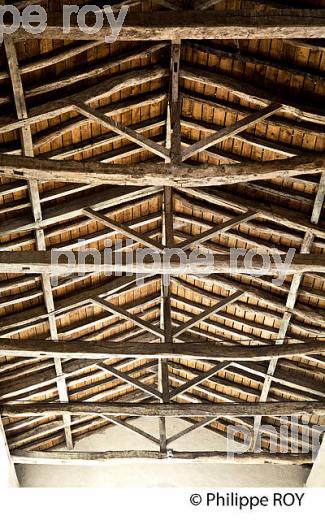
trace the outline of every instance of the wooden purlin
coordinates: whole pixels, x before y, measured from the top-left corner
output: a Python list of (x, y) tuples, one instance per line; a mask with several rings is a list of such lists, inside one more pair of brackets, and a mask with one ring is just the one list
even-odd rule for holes
[[(275, 32), (278, 38), (323, 38), (325, 21), (322, 9), (278, 9), (280, 10), (257, 14), (248, 11), (234, 12), (223, 12), (209, 11), (209, 18), (202, 10), (192, 11), (182, 11), (181, 16), (179, 12), (173, 11), (164, 11), (152, 12), (149, 17), (146, 13), (128, 13), (119, 34), (120, 41), (151, 40), (200, 39), (245, 39), (250, 38), (261, 39), (274, 38)], [(55, 39), (67, 39), (67, 34), (63, 30), (63, 17), (62, 12), (56, 13), (48, 13), (47, 25), (42, 34), (31, 35), (21, 26), (15, 33), (15, 41), (24, 40), (29, 37)], [(72, 15), (68, 37), (71, 40), (85, 40), (85, 32), (76, 24), (76, 16)], [(86, 35), (88, 40), (102, 40), (112, 35), (111, 27), (106, 23), (101, 30)], [(91, 16), (86, 16), (86, 23), (91, 27)], [(5, 19), (4, 23), (9, 26), (9, 22)]]

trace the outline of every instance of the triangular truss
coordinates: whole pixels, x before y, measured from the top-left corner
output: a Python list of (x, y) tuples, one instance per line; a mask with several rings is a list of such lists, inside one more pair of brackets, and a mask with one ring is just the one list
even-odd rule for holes
[[(3, 44), (9, 71), (0, 71), (0, 80), (10, 79), (16, 112), (0, 118), (0, 135), (19, 132), (20, 142), (9, 138), (1, 143), (0, 172), (4, 180), (0, 195), (12, 197), (13, 203), (4, 203), (0, 251), (1, 297), (0, 350), (3, 361), (0, 367), (0, 410), (13, 462), (61, 461), (67, 463), (128, 458), (225, 460), (226, 453), (174, 452), (172, 443), (202, 427), (223, 435), (229, 426), (244, 426), (252, 433), (249, 451), (237, 460), (311, 463), (313, 420), (304, 421), (304, 416), (324, 416), (324, 303), (323, 280), (325, 232), (321, 219), (325, 193), (324, 155), (261, 134), (265, 124), (322, 139), (325, 116), (324, 110), (249, 83), (242, 79), (202, 66), (197, 57), (201, 54), (211, 59), (236, 59), (236, 53), (226, 46), (192, 38), (143, 43), (104, 60), (39, 84), (25, 84), (24, 76), (98, 48), (100, 42), (78, 42), (20, 65), (14, 38), (6, 35)], [(216, 261), (225, 262), (232, 247), (267, 253), (286, 254), (291, 245), (299, 250), (281, 287), (274, 283), (274, 263), (262, 278), (242, 268), (234, 274), (224, 268), (205, 275), (197, 269), (187, 273), (151, 272), (125, 274), (121, 264), (121, 276), (111, 276), (86, 270), (82, 275), (68, 272), (55, 278), (48, 260), (54, 250), (63, 254), (94, 246), (101, 252), (109, 241), (115, 255), (147, 247), (164, 258), (167, 248), (176, 247), (188, 255), (195, 250), (211, 253)], [(73, 451), (75, 439), (103, 427), (121, 427), (151, 442), (156, 451), (88, 454), (88, 459)], [(166, 10), (157, 31), (164, 32), (163, 19), (167, 12), (174, 32), (179, 9), (189, 18), (193, 8), (203, 12), (219, 2), (156, 2)], [(272, 423), (276, 442), (289, 444), (289, 453), (271, 453), (266, 440), (260, 457), (254, 452), (259, 435)], [(273, 154), (272, 161), (248, 160), (231, 142)], [(315, 196), (308, 198), (267, 182), (276, 177), (291, 186), (299, 182)], [(238, 60), (252, 60), (256, 67), (276, 66), (287, 73), (288, 66), (242, 52)], [(156, 436), (137, 426), (137, 417), (157, 417), (159, 429)], [(309, 448), (296, 455), (290, 429), (290, 416), (298, 417), (298, 448)], [(187, 423), (182, 430), (168, 437), (168, 417), (180, 417)], [(230, 119), (222, 125), (198, 113), (226, 112)], [(289, 208), (267, 202), (266, 193), (271, 200), (287, 198)], [(47, 452), (48, 448), (66, 443), (67, 452)], [(287, 31), (286, 18), (279, 14), (281, 36)], [(63, 139), (71, 132), (79, 132), (79, 138), (68, 143)], [(15, 201), (15, 193), (28, 192), (29, 198)], [(91, 135), (85, 131), (95, 124), (99, 133)], [(286, 439), (279, 431), (282, 425), (289, 427)], [(148, 26), (138, 30), (148, 41)], [(309, 211), (297, 211), (298, 204), (309, 205)], [(139, 119), (124, 122), (135, 111)], [(9, 99), (5, 93), (0, 101), (5, 107)], [(250, 18), (244, 12), (243, 29)], [(132, 28), (132, 16), (124, 33)], [(146, 66), (131, 66), (143, 60)], [(200, 13), (197, 31), (202, 30)], [(227, 89), (228, 97), (217, 94)], [(55, 187), (42, 189), (52, 181)], [(123, 2), (134, 6), (142, 2)]]

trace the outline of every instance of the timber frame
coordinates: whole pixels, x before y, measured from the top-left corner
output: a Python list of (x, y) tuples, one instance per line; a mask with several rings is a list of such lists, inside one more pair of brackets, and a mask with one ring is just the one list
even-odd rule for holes
[[(315, 433), (325, 426), (325, 222), (323, 213), (325, 189), (325, 4), (324, 0), (304, 0), (295, 8), (292, 1), (251, 1), (223, 0), (132, 0), (110, 2), (117, 11), (122, 4), (130, 7), (117, 44), (105, 45), (102, 40), (111, 33), (108, 25), (87, 39), (73, 20), (68, 43), (63, 32), (59, 0), (51, 11), (46, 0), (41, 3), (48, 9), (48, 25), (43, 34), (29, 35), (23, 28), (5, 37), (0, 50), (0, 420), (2, 441), (8, 444), (13, 464), (108, 464), (121, 460), (227, 462), (227, 453), (214, 451), (173, 450), (176, 441), (202, 428), (225, 436), (229, 426), (246, 426), (252, 435), (248, 451), (231, 459), (239, 463), (313, 464)], [(75, 441), (102, 428), (123, 428), (135, 434), (134, 450), (87, 453), (75, 451)], [(213, 255), (213, 271), (206, 274), (199, 259), (181, 272), (176, 260), (170, 270), (150, 262), (125, 264), (142, 247), (151, 248), (163, 261), (167, 248), (177, 247), (188, 257), (195, 249)], [(80, 273), (80, 264), (67, 264), (68, 254), (80, 252), (84, 246), (100, 251), (100, 265), (88, 256)], [(249, 268), (240, 257), (235, 272), (230, 264), (230, 252), (234, 247), (255, 254)], [(296, 251), (281, 285), (276, 255), (285, 257), (291, 247)], [(137, 418), (157, 417), (157, 436), (138, 426)], [(168, 437), (168, 419), (182, 418), (185, 428)], [(268, 424), (274, 426), (274, 438), (262, 437), (262, 452), (256, 453), (257, 440)], [(259, 275), (260, 253), (272, 257), (266, 273)], [(153, 449), (137, 450), (136, 436), (147, 439)], [(108, 240), (114, 253), (108, 262), (103, 254)], [(294, 439), (290, 423), (292, 416), (298, 423), (298, 437)], [(53, 252), (61, 254), (59, 262), (53, 266)], [(14, 2), (20, 9), (32, 2)], [(283, 425), (288, 426), (286, 438), (280, 430)], [(270, 450), (274, 441), (279, 451)], [(244, 442), (239, 431), (236, 441)]]

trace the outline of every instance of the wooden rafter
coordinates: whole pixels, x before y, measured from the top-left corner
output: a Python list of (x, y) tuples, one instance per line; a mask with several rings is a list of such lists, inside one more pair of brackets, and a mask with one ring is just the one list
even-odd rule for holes
[(185, 80), (194, 81), (199, 84), (203, 84), (215, 88), (225, 88), (238, 96), (241, 100), (264, 106), (273, 103), (282, 105), (283, 111), (293, 115), (297, 118), (309, 122), (318, 123), (324, 125), (325, 113), (323, 108), (302, 103), (294, 97), (288, 98), (284, 95), (275, 93), (251, 84), (241, 79), (238, 79), (224, 74), (212, 72), (209, 70), (202, 69), (184, 64), (181, 68), (180, 73), (180, 77)]
[(186, 149), (182, 154), (182, 160), (186, 160), (194, 155), (222, 142), (226, 139), (233, 137), (259, 122), (264, 120), (279, 111), (283, 106), (275, 103), (274, 103), (239, 121), (228, 127), (226, 127), (208, 137), (202, 139), (193, 145), (186, 148)]
[(236, 291), (238, 292), (232, 294), (228, 297), (223, 299), (213, 306), (192, 319), (186, 322), (182, 325), (177, 328), (173, 330), (173, 337), (178, 337), (183, 333), (204, 320), (209, 317), (217, 313), (222, 309), (233, 303), (242, 297), (244, 293), (240, 291)]
[[(296, 441), (290, 436), (278, 438), (283, 417), (268, 415), (269, 405), (297, 413), (296, 404), (323, 416), (323, 408), (312, 409), (316, 399), (325, 399), (321, 378), (325, 367), (324, 344), (323, 282), (325, 230), (320, 218), (324, 200), (324, 156), (322, 152), (324, 113), (317, 97), (290, 96), (290, 90), (261, 89), (225, 66), (226, 60), (263, 68), (275, 67), (281, 74), (299, 75), (322, 89), (322, 71), (310, 63), (306, 66), (256, 54), (237, 41), (238, 54), (221, 44), (189, 41), (205, 28), (204, 40), (232, 29), (232, 35), (256, 34), (267, 15), (254, 16), (244, 12), (240, 29), (235, 14), (210, 13), (215, 25), (203, 21), (216, 1), (170, 2), (157, 0), (157, 4), (174, 12), (152, 13), (157, 25), (146, 38), (147, 24), (141, 22), (135, 30), (147, 40), (160, 39), (168, 25), (174, 39), (132, 46), (131, 50), (66, 71), (58, 77), (29, 83), (27, 75), (97, 48), (100, 56), (100, 41), (76, 42), (23, 62), (17, 74), (26, 76), (22, 97), (30, 103), (28, 113), (0, 117), (0, 132), (4, 136), (0, 159), (2, 208), (0, 264), (6, 276), (21, 249), (20, 260), (35, 245), (34, 235), (48, 245), (48, 257), (38, 257), (42, 270), (28, 262), (17, 264), (21, 273), (0, 282), (2, 318), (0, 326), (0, 354), (9, 358), (0, 367), (0, 407), (28, 400), (60, 405), (60, 388), (67, 387), (73, 405), (78, 406), (83, 394), (87, 406), (130, 406), (127, 419), (102, 413), (78, 415), (63, 411), (75, 438), (97, 428), (121, 427), (158, 445), (159, 452), (138, 452), (49, 455), (14, 451), (15, 462), (47, 463), (103, 463), (122, 458), (180, 459), (184, 456), (169, 450), (169, 444), (201, 427), (223, 434), (229, 424), (244, 424), (250, 430), (267, 431), (261, 417), (277, 426), (273, 437), (281, 446)], [(59, 277), (57, 288), (49, 287), (53, 299), (40, 304), (45, 280), (50, 280), (49, 257), (57, 247), (61, 252), (78, 251), (80, 234), (88, 245), (121, 235), (154, 249), (163, 257), (165, 248), (173, 246), (189, 251), (197, 246), (221, 260), (222, 268), (206, 276), (199, 268), (180, 277), (164, 270), (143, 275), (144, 297), (132, 275), (111, 279), (94, 276), (93, 271)], [(246, 248), (285, 255), (290, 244), (302, 253), (294, 259), (293, 276), (277, 288), (269, 275), (256, 279), (254, 271), (233, 273), (223, 269), (232, 244)], [(18, 448), (43, 450), (64, 442), (67, 423), (57, 420), (54, 414), (3, 418), (11, 451)], [(291, 24), (295, 17), (297, 31), (320, 31), (324, 17), (310, 19), (308, 10), (271, 11), (262, 34), (269, 34), (277, 16), (279, 37), (291, 48), (322, 50), (319, 42), (293, 39)], [(165, 409), (172, 405), (213, 406), (215, 415), (184, 417), (188, 427), (172, 437), (167, 437)], [(138, 401), (146, 412), (153, 407), (160, 426), (159, 439), (132, 424), (138, 415), (130, 415)], [(310, 456), (270, 456), (250, 454), (236, 461), (258, 462), (311, 463)], [(219, 415), (221, 405), (250, 407), (246, 401), (254, 401), (252, 416)], [(185, 453), (185, 460), (223, 461), (224, 453)], [(245, 128), (256, 123), (256, 114), (267, 113), (271, 105), (277, 112), (254, 130)], [(186, 24), (177, 31), (181, 17), (188, 22), (194, 17), (191, 7), (202, 12), (186, 29), (186, 42), (180, 59)], [(90, 138), (87, 134), (91, 121), (108, 130), (105, 134)], [(225, 294), (246, 294), (227, 308), (220, 309)], [(18, 129), (24, 136), (21, 143), (7, 138), (7, 133)], [(44, 193), (33, 191), (27, 200), (27, 184), (38, 188), (38, 182), (44, 182)], [(136, 164), (141, 156), (149, 157), (148, 152), (158, 156), (156, 162)], [(312, 432), (313, 418), (306, 424), (298, 417), (299, 428)], [(291, 144), (275, 132), (297, 133)], [(94, 221), (106, 226), (90, 233), (85, 228)], [(312, 442), (299, 438), (296, 446), (311, 449)], [(0, 105), (9, 108), (10, 96), (2, 92)], [(115, 251), (128, 251), (127, 240), (120, 241)], [(32, 154), (25, 150), (33, 125)], [(172, 49), (170, 70), (165, 65), (168, 47)], [(47, 191), (47, 181), (66, 184)], [(212, 164), (182, 163), (191, 157)], [(69, 94), (55, 95), (54, 90), (66, 88)], [(8, 72), (0, 69), (0, 80), (9, 78)], [(19, 333), (30, 340), (10, 340)], [(125, 35), (135, 29), (127, 21)], [(249, 154), (238, 150), (242, 145), (253, 151)], [(164, 80), (171, 77), (169, 96)], [(318, 176), (323, 175), (313, 202)], [(81, 141), (69, 138), (75, 130)], [(150, 119), (142, 120), (142, 111), (150, 114)], [(162, 59), (163, 66), (148, 64)], [(221, 127), (217, 114), (224, 111)], [(278, 156), (290, 159), (264, 161)], [(268, 274), (277, 276), (274, 264)], [(131, 14), (133, 22), (143, 15)], [(224, 184), (235, 184), (230, 192)], [(94, 304), (102, 310), (93, 314)], [(122, 138), (133, 142), (124, 146)], [(281, 232), (281, 242), (273, 238)], [(49, 321), (50, 332), (43, 331)], [(45, 99), (35, 104), (38, 95)], [(127, 5), (141, 4), (132, 0)]]
[[(24, 94), (15, 46), (14, 42), (10, 37), (6, 37), (4, 41), (5, 49), (9, 67), (9, 71), (18, 119), (23, 119), (27, 118), (27, 112)], [(39, 188), (37, 180), (29, 180), (28, 187), (33, 214), (35, 222), (38, 228), (35, 233), (37, 251), (45, 251), (46, 249), (44, 230), (40, 228), (42, 220), (42, 210), (40, 201)], [(49, 273), (42, 273), (42, 283), (44, 300), (48, 315), (48, 322), (52, 341), (58, 338), (56, 322), (53, 314), (55, 307), (53, 295), (51, 287), (51, 279)], [(33, 141), (31, 129), (30, 125), (25, 125), (20, 131), (23, 153), (25, 156), (34, 157)], [(69, 398), (67, 389), (64, 378), (60, 377), (63, 375), (61, 360), (54, 359), (56, 373), (58, 377), (57, 386), (60, 399), (63, 402), (68, 402)], [(67, 414), (63, 414), (62, 418), (65, 426), (65, 433), (67, 448), (72, 450), (73, 446), (73, 441), (70, 424), (70, 418)]]
[(86, 208), (83, 212), (88, 217), (92, 218), (110, 228), (122, 234), (127, 236), (131, 239), (141, 243), (154, 250), (154, 251), (163, 252), (163, 247), (159, 243), (155, 242), (149, 238), (147, 238), (142, 234), (134, 231), (124, 224), (118, 223), (108, 217), (101, 214), (95, 211), (90, 208)]
[(151, 152), (165, 159), (169, 157), (169, 153), (164, 147), (145, 137), (140, 134), (129, 127), (115, 121), (111, 118), (105, 115), (100, 114), (95, 110), (84, 104), (79, 103), (74, 106), (77, 112), (86, 117), (113, 131), (123, 137), (137, 144)]
[(97, 297), (93, 297), (92, 300), (93, 303), (111, 312), (116, 315), (119, 315), (131, 321), (142, 328), (142, 329), (152, 333), (152, 334), (161, 338), (164, 338), (164, 331), (157, 327), (150, 324), (118, 306), (112, 304), (108, 302), (104, 299)]
[[(113, 76), (98, 83), (94, 86), (84, 89), (64, 97), (59, 98), (54, 101), (44, 103), (30, 109), (28, 115), (22, 121), (15, 118), (6, 118), (0, 119), (0, 133), (16, 130), (28, 124), (30, 125), (68, 113), (74, 110), (75, 105), (81, 103), (91, 104), (125, 89), (130, 88), (153, 81), (165, 78), (168, 74), (168, 69), (157, 65), (146, 69), (137, 70), (133, 70), (122, 75)], [(135, 56), (133, 54), (131, 59)]]
[(229, 364), (229, 362), (221, 362), (214, 366), (209, 370), (201, 374), (184, 384), (174, 390), (171, 394), (171, 399), (175, 398), (200, 384), (201, 383), (209, 379), (216, 374), (221, 371), (225, 369)]
[[(292, 315), (290, 312), (295, 306), (297, 301), (299, 288), (303, 278), (303, 275), (299, 274), (295, 274), (292, 280), (287, 298), (286, 304), (288, 311), (284, 313), (283, 317), (281, 321), (277, 340), (277, 344), (283, 344), (287, 335)], [(325, 197), (325, 173), (323, 173), (320, 182), (314, 205), (311, 219), (312, 223), (318, 224), (321, 214)], [(260, 401), (264, 402), (267, 400), (272, 382), (272, 377), (276, 373), (277, 365), (277, 360), (270, 360), (267, 372), (262, 389), (261, 394)], [(314, 236), (311, 232), (306, 232), (301, 248), (301, 253), (308, 254), (311, 250)], [(252, 439), (252, 449), (254, 449), (260, 429), (262, 418), (254, 418), (254, 435)]]
[[(141, 189), (111, 187), (113, 188), (104, 189), (100, 192), (96, 194), (92, 194), (92, 206), (94, 210), (99, 211), (103, 209), (109, 209), (108, 216), (116, 212), (115, 208), (124, 203), (126, 208), (131, 207), (131, 203), (159, 193), (162, 189), (154, 187), (149, 187)], [(42, 227), (45, 228), (49, 226), (56, 225), (65, 222), (65, 230), (67, 225), (66, 221), (83, 215), (83, 211), (89, 206), (89, 194), (86, 193), (85, 195), (52, 208), (47, 208), (43, 213)], [(25, 231), (29, 231), (37, 228), (33, 219), (21, 219), (15, 218), (2, 225), (0, 233), (2, 232)]]
[(255, 211), (249, 211), (233, 219), (230, 219), (224, 223), (220, 225), (214, 226), (210, 229), (193, 238), (187, 240), (180, 244), (180, 247), (185, 250), (203, 243), (214, 237), (219, 233), (223, 233), (236, 226), (239, 224), (244, 223), (252, 219), (258, 215)]

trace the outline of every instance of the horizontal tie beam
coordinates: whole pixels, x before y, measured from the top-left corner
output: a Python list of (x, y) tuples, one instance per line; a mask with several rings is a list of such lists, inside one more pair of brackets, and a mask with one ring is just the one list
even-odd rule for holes
[(325, 341), (312, 340), (300, 343), (278, 345), (275, 343), (267, 345), (249, 346), (239, 346), (227, 345), (220, 342), (185, 343), (165, 343), (133, 342), (120, 344), (112, 341), (82, 341), (78, 340), (70, 341), (35, 340), (20, 340), (0, 338), (0, 355), (5, 356), (40, 358), (45, 357), (71, 359), (105, 360), (110, 357), (117, 358), (131, 357), (136, 358), (185, 358), (204, 359), (222, 361), (263, 361), (288, 357), (318, 354), (325, 354)]
[(325, 255), (319, 254), (295, 254), (288, 263), (285, 255), (280, 255), (275, 258), (271, 255), (264, 253), (263, 257), (258, 253), (246, 251), (239, 252), (237, 248), (233, 254), (220, 254), (193, 252), (188, 254), (182, 251), (172, 250), (172, 255), (149, 252), (141, 249), (130, 254), (126, 253), (114, 252), (110, 250), (100, 251), (94, 250), (78, 252), (65, 250), (8, 252), (6, 251), (0, 252), (0, 273), (7, 273), (26, 274), (37, 273), (42, 274), (46, 273), (52, 276), (61, 276), (74, 273), (83, 276), (87, 273), (104, 273), (108, 275), (125, 273), (132, 274), (171, 275), (218, 274), (243, 274), (259, 276), (266, 275), (273, 275), (277, 277), (279, 273), (287, 275), (310, 272), (323, 274), (325, 270)]
[(204, 404), (200, 403), (190, 404), (166, 403), (130, 404), (109, 402), (95, 403), (80, 402), (62, 403), (25, 403), (0, 405), (0, 413), (3, 417), (30, 416), (53, 416), (64, 413), (75, 415), (101, 415), (147, 417), (214, 417), (219, 416), (230, 417), (253, 416), (272, 416), (276, 417), (287, 416), (300, 416), (304, 414), (314, 415), (325, 415), (325, 399), (317, 401), (298, 401), (239, 403), (214, 403)]

